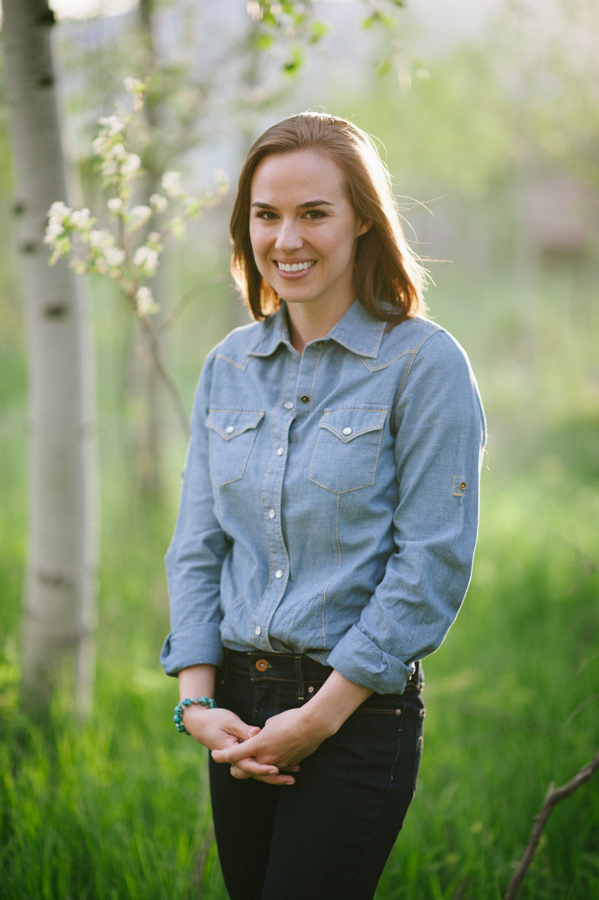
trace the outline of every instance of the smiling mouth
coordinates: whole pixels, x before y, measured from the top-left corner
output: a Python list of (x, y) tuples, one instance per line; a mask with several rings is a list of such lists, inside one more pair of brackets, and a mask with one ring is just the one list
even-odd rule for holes
[(315, 260), (309, 260), (309, 261), (297, 263), (286, 263), (278, 261), (275, 261), (277, 268), (281, 271), (287, 273), (294, 273), (307, 270), (315, 266), (316, 262)]

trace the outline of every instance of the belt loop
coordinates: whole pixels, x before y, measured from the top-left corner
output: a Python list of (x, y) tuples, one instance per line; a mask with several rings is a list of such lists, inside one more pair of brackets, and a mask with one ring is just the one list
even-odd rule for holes
[(305, 689), (304, 682), (302, 662), (302, 656), (295, 656), (295, 664), (296, 676), (298, 684), (298, 701), (303, 703), (304, 699), (304, 693)]

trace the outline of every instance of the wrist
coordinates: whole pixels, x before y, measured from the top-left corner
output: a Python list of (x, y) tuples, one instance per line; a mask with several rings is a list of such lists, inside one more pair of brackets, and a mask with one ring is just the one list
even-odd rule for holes
[(339, 729), (347, 717), (339, 715), (339, 710), (329, 708), (329, 704), (325, 702), (316, 694), (300, 708), (300, 713), (308, 728), (319, 735), (321, 735), (323, 740), (335, 734)]
[(302, 708), (314, 723), (328, 736), (335, 734), (352, 714), (374, 691), (349, 681), (334, 669), (321, 688)]
[(207, 710), (216, 708), (216, 701), (212, 698), (205, 697), (195, 698), (189, 698), (187, 697), (180, 700), (178, 704), (174, 707), (174, 715), (173, 720), (176, 728), (180, 733), (189, 734), (184, 724), (183, 717), (184, 712), (191, 707), (200, 708)]

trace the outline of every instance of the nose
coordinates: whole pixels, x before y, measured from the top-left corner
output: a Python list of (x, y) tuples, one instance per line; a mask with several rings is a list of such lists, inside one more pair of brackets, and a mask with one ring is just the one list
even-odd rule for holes
[(301, 248), (303, 244), (303, 240), (300, 233), (299, 224), (293, 219), (283, 219), (280, 224), (275, 247), (282, 252), (289, 253)]

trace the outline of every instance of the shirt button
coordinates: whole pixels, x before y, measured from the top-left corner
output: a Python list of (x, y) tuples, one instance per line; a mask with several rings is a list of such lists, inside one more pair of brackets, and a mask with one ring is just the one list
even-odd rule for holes
[(268, 513), (269, 518), (274, 519), (276, 515), (276, 510), (271, 508)]
[(229, 434), (233, 433), (234, 429), (234, 426), (228, 426), (225, 430), (227, 434)]
[(347, 427), (343, 429), (343, 434), (345, 435), (349, 435), (352, 433), (352, 429), (351, 427)]
[(288, 402), (285, 402), (284, 407), (289, 410), (293, 409), (294, 405), (294, 403), (290, 401), (286, 401)]
[(261, 635), (262, 631), (261, 627), (259, 625), (257, 626), (256, 626), (254, 630), (256, 635)]
[(282, 570), (278, 569), (275, 573), (275, 577), (276, 579), (280, 579), (282, 578), (284, 573), (283, 572)]
[(308, 395), (302, 395), (301, 397), (301, 401), (304, 403), (308, 403), (310, 399)]
[(276, 452), (278, 456), (282, 456), (284, 452), (284, 448), (283, 447), (279, 447)]

